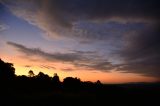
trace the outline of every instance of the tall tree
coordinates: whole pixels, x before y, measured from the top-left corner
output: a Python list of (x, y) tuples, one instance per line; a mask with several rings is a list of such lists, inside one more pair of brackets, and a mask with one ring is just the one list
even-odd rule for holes
[(12, 63), (8, 63), (3, 61), (3, 60), (0, 59), (0, 80), (12, 80), (15, 76), (15, 68), (14, 68)]

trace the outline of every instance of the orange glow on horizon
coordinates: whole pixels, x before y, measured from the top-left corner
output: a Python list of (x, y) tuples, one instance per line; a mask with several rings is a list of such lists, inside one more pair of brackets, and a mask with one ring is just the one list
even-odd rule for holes
[[(157, 80), (156, 78), (151, 77), (147, 77), (136, 74), (128, 73), (122, 73), (114, 71), (108, 72), (104, 72), (93, 70), (95, 71), (87, 70), (83, 70), (65, 71), (60, 70), (65, 67), (68, 65), (65, 66), (63, 65), (65, 64), (58, 63), (54, 63), (54, 67), (56, 67), (56, 69), (50, 69), (38, 67), (43, 63), (35, 62), (30, 62), (32, 61), (22, 59), (18, 57), (11, 57), (13, 56), (8, 57), (4, 55), (0, 57), (5, 60), (4, 61), (13, 63), (16, 70), (16, 75), (28, 75), (28, 71), (31, 70), (33, 70), (36, 76), (40, 71), (42, 72), (49, 75), (49, 76), (53, 76), (55, 72), (56, 73), (59, 75), (61, 82), (66, 77), (75, 77), (79, 78), (83, 81), (88, 81), (97, 82), (95, 81), (99, 80), (103, 83), (120, 83), (137, 82), (153, 82)], [(43, 66), (44, 65), (51, 64), (51, 62), (44, 62)], [(30, 67), (25, 67), (25, 65), (33, 65)], [(72, 66), (70, 65), (67, 66), (69, 66), (72, 68)]]

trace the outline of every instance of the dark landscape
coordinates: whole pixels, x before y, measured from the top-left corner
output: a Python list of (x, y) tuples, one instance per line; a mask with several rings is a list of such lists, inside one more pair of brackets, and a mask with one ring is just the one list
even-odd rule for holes
[(147, 106), (158, 106), (159, 104), (160, 90), (160, 83), (139, 83), (117, 84), (103, 84), (99, 81), (92, 83), (94, 82), (84, 82), (77, 78), (68, 77), (63, 80), (64, 81), (60, 83), (58, 75), (56, 73), (52, 78), (47, 75), (41, 72), (37, 75), (33, 75), (33, 71), (29, 70), (29, 76), (16, 76), (14, 73), (15, 68), (14, 70), (13, 64), (4, 62), (5, 61), (0, 60), (0, 71), (1, 93), (1, 102), (2, 106), (94, 106), (92, 105), (101, 106)]

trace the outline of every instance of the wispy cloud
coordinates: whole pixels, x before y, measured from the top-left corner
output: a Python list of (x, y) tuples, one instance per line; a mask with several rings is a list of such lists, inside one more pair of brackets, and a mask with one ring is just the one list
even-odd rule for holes
[(63, 53), (65, 54), (59, 53), (49, 53), (45, 52), (38, 48), (28, 48), (22, 45), (15, 43), (11, 42), (7, 42), (7, 44), (12, 46), (16, 48), (18, 48), (16, 49), (24, 54), (29, 57), (34, 56), (39, 56), (49, 61), (56, 61), (69, 62), (73, 62), (78, 60), (82, 60), (83, 59), (82, 55), (75, 53)]
[(0, 32), (5, 30), (8, 29), (8, 26), (0, 23)]
[(55, 70), (56, 68), (52, 66), (46, 65), (41, 65), (39, 66), (40, 68), (51, 69)]
[[(77, 69), (96, 70), (96, 71), (109, 72), (113, 70), (114, 70), (127, 73), (138, 73), (142, 75), (149, 76), (159, 77), (160, 76), (159, 61), (159, 51), (156, 50), (158, 54), (155, 54), (153, 51), (156, 49), (152, 49), (151, 53), (153, 53), (153, 56), (152, 54), (148, 55), (144, 55), (137, 58), (131, 58), (135, 55), (138, 55), (136, 54), (131, 54), (133, 55), (126, 53), (128, 54), (122, 53), (121, 55), (121, 52), (125, 52), (130, 51), (131, 48), (126, 49), (122, 51), (118, 51), (122, 58), (126, 59), (123, 63), (115, 64), (114, 64), (111, 62), (110, 62), (104, 57), (96, 55), (93, 54), (96, 52), (87, 51), (89, 52), (79, 51), (75, 51), (71, 53), (63, 53), (65, 54), (59, 53), (47, 53), (37, 48), (28, 48), (22, 45), (11, 42), (8, 42), (7, 44), (12, 46), (22, 53), (25, 54), (26, 58), (31, 58), (32, 60), (32, 56), (38, 56), (43, 59), (48, 61), (55, 62), (61, 62), (65, 64), (70, 64), (76, 67), (76, 69)], [(42, 65), (39, 67), (44, 68), (51, 69), (55, 69), (57, 68), (50, 66)], [(66, 69), (62, 69), (62, 71), (71, 71), (75, 70), (75, 69), (69, 68), (64, 68)], [(136, 48), (132, 49), (133, 50), (137, 51)], [(143, 53), (143, 50), (140, 52)], [(147, 51), (146, 48), (145, 51)]]
[(33, 66), (30, 65), (26, 65), (23, 67), (29, 68)]
[[(113, 66), (115, 65), (112, 65), (112, 63), (107, 61), (108, 60), (103, 58), (105, 57), (98, 56), (94, 54), (97, 52), (87, 51), (77, 51), (73, 50), (72, 53), (45, 53), (47, 52), (40, 50), (42, 49), (34, 48), (28, 48), (22, 45), (12, 42), (7, 42), (7, 44), (12, 46), (22, 53), (27, 57), (25, 58), (31, 58), (35, 56), (39, 56), (39, 58), (42, 58), (48, 61), (57, 62), (62, 62), (67, 64), (71, 64), (78, 68), (88, 69), (93, 70), (106, 71), (106, 72), (111, 70), (112, 69), (117, 68)], [(42, 66), (40, 67), (47, 68), (51, 68), (47, 66)]]
[(67, 72), (76, 71), (74, 69), (70, 68), (64, 68), (62, 69), (60, 70), (62, 71)]

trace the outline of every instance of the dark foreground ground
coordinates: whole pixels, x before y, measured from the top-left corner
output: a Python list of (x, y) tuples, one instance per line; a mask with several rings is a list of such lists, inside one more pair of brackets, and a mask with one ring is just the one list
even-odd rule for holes
[(99, 87), (95, 89), (96, 88), (76, 89), (72, 88), (66, 89), (47, 89), (39, 90), (38, 88), (34, 89), (29, 89), (32, 88), (28, 85), (25, 87), (20, 85), (15, 87), (16, 86), (7, 86), (2, 88), (4, 89), (1, 89), (1, 93), (0, 98), (1, 96), (0, 106), (93, 106), (91, 105), (98, 106), (160, 106), (160, 83), (152, 83), (146, 84), (142, 83), (144, 84), (127, 84), (107, 85), (102, 85)]

